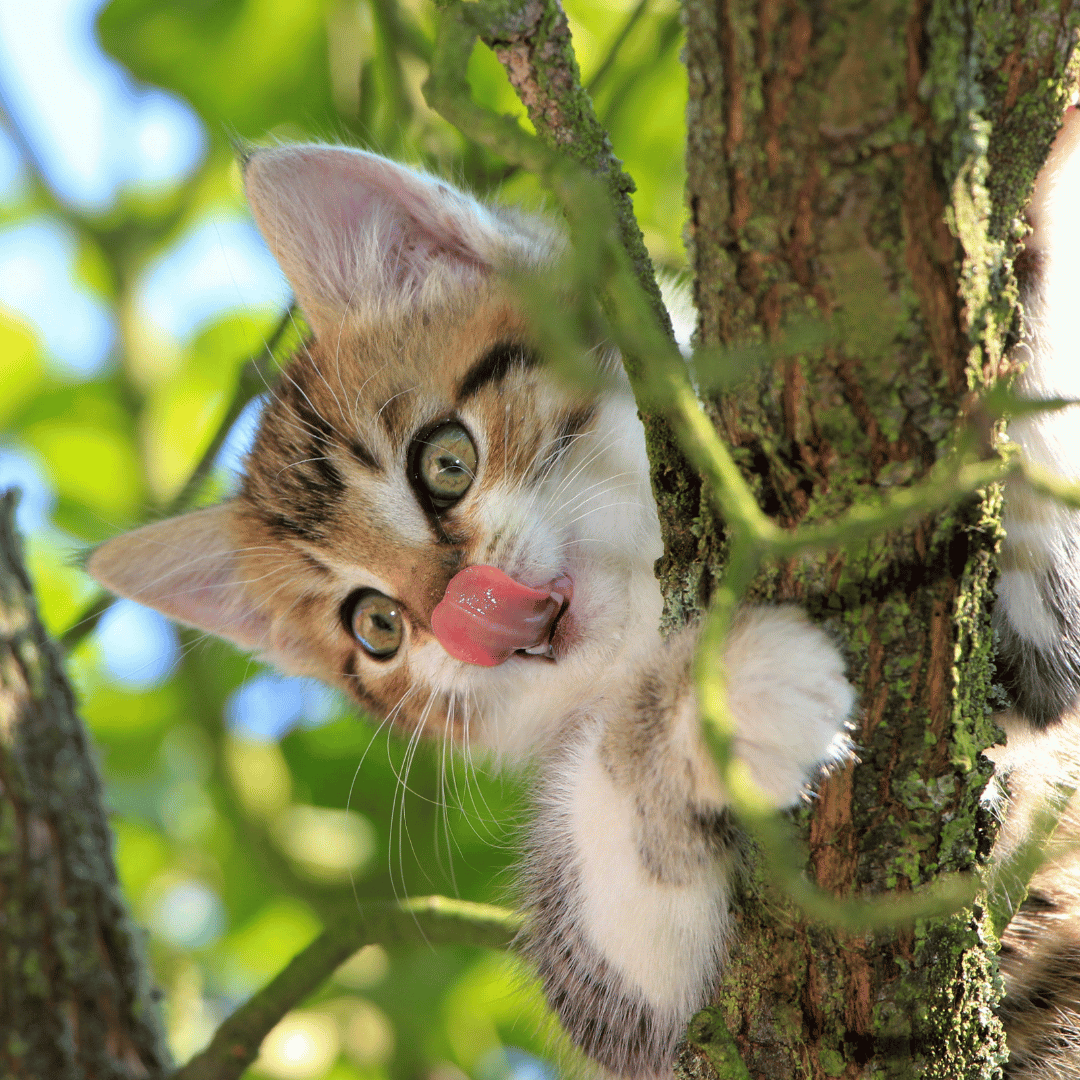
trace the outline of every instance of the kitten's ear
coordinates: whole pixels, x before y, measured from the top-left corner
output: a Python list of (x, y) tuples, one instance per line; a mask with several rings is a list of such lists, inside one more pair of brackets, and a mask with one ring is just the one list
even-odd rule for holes
[(444, 183), (369, 153), (349, 148), (297, 145), (255, 151), (244, 163), (245, 191), (260, 231), (284, 271), (316, 336), (338, 333), (345, 318), (371, 322), (399, 304), (414, 306), (437, 301), (507, 262), (535, 261), (546, 256), (553, 239), (538, 223), (499, 217), (470, 197)]
[(271, 619), (259, 610), (238, 576), (239, 572), (234, 535), (235, 510), (229, 502), (152, 524), (113, 538), (95, 549), (86, 563), (87, 572), (109, 590), (157, 610), (179, 622), (224, 637), (246, 650), (265, 652), (271, 647)]

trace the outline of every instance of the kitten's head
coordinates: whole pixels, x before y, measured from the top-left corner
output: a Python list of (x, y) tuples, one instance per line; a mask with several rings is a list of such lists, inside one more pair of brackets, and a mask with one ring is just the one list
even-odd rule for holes
[(640, 425), (627, 388), (590, 394), (561, 385), (546, 370), (502, 274), (552, 264), (562, 240), (543, 222), (486, 207), (439, 182), (369, 154), (338, 148), (299, 146), (259, 151), (245, 165), (245, 185), (255, 219), (295, 291), (314, 336), (285, 369), (265, 408), (239, 496), (215, 507), (141, 528), (101, 545), (89, 559), (89, 571), (109, 588), (268, 657), (287, 671), (312, 675), (342, 688), (369, 710), (408, 729), (455, 735), (515, 757), (535, 746), (657, 626), (660, 600), (651, 565), (661, 550)]

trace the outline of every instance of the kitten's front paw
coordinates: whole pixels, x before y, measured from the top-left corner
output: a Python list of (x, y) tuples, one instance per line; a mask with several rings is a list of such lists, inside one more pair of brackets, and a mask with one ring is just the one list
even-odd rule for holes
[(794, 804), (819, 769), (842, 762), (852, 754), (847, 724), (855, 702), (855, 691), (844, 676), (845, 662), (835, 642), (797, 607), (743, 609), (735, 621), (724, 653), (728, 676), (728, 701), (737, 725), (736, 752), (749, 766), (756, 781), (781, 807)]

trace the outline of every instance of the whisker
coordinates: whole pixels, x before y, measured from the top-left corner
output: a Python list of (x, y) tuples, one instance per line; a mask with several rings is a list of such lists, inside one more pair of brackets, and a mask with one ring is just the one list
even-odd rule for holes
[(384, 410), (390, 403), (398, 398), (410, 393), (414, 392), (420, 389), (419, 384), (401, 391), (387, 399), (374, 415), (374, 420), (378, 420)]

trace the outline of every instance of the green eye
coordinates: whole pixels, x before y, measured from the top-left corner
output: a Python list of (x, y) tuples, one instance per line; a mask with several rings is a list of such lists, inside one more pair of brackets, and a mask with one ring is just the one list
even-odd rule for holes
[(395, 654), (400, 646), (403, 636), (403, 619), (397, 602), (380, 593), (370, 590), (360, 593), (353, 606), (348, 628), (364, 650), (374, 658), (385, 659)]
[(471, 437), (461, 424), (450, 422), (439, 426), (419, 442), (415, 468), (416, 478), (439, 509), (451, 505), (464, 495), (473, 481), (477, 464), (477, 453)]

